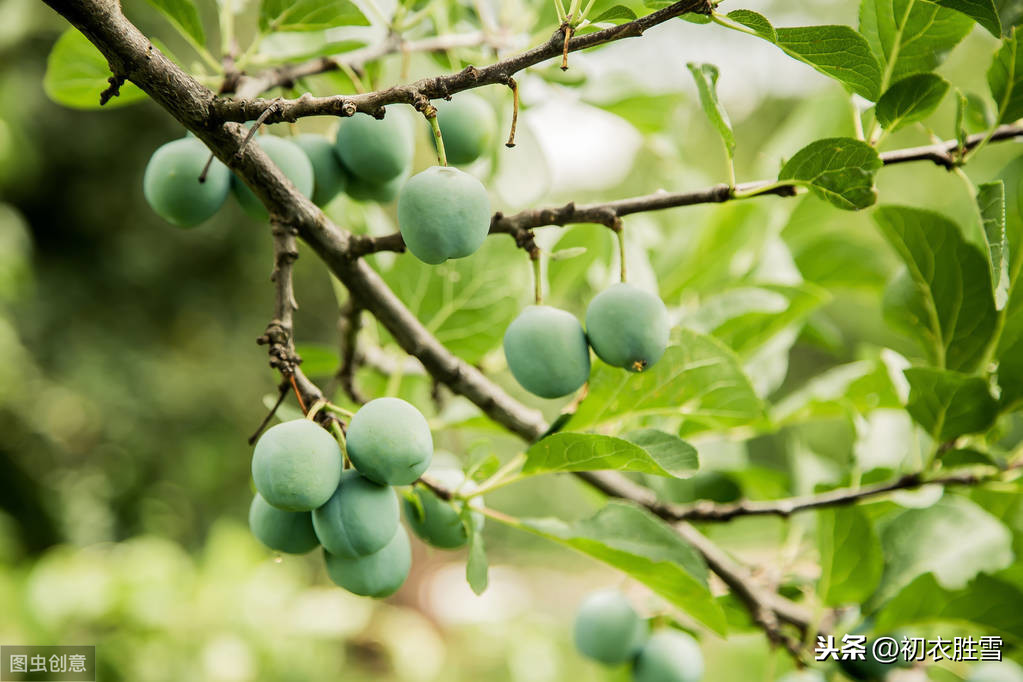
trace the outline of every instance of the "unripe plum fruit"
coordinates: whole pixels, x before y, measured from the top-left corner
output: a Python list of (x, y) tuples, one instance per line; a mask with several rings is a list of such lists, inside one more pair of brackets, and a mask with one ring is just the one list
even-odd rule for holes
[(338, 155), (345, 168), (353, 175), (376, 184), (383, 184), (403, 174), (411, 165), (413, 157), (413, 139), (407, 119), (397, 111), (379, 120), (365, 114), (359, 114), (343, 119), (337, 134), (335, 147)]
[(393, 537), (399, 526), (399, 509), (397, 496), (392, 488), (372, 482), (353, 469), (342, 472), (340, 483), (331, 497), (324, 505), (313, 511), (312, 520), (316, 535), (326, 550), (332, 554), (348, 558), (369, 555), (383, 548)]
[(293, 554), (304, 554), (318, 546), (319, 542), (313, 528), (310, 512), (291, 512), (278, 509), (270, 505), (258, 492), (250, 505), (249, 516), (250, 530), (259, 541), (269, 548), (281, 552)]
[(411, 565), (411, 550), (407, 532), (399, 525), (397, 531), (388, 544), (375, 553), (365, 556), (353, 558), (342, 557), (325, 552), (326, 567), (330, 579), (337, 585), (357, 595), (381, 598), (391, 595), (403, 584), (408, 575)]
[(310, 420), (298, 419), (279, 424), (267, 430), (256, 443), (252, 463), (252, 472), (256, 488), (265, 500), (273, 506), (286, 511), (310, 511), (321, 506), (332, 496), (339, 483), (342, 467), (342, 455), (337, 442), (328, 432)]
[[(309, 158), (297, 144), (287, 139), (273, 135), (257, 135), (249, 142), (258, 144), (280, 170), (292, 183), (300, 193), (307, 197), (312, 197), (314, 186), (314, 168)], [(266, 220), (269, 216), (265, 207), (248, 186), (236, 176), (233, 176), (232, 189), (239, 203), (250, 216), (258, 220)]]
[(657, 296), (627, 283), (617, 283), (597, 295), (589, 304), (586, 315), (586, 333), (590, 344), (598, 357), (608, 364), (635, 372), (643, 371), (656, 363), (662, 357), (667, 345), (670, 331), (667, 309)]
[(451, 167), (433, 166), (411, 177), (399, 194), (397, 208), (399, 229), (410, 252), (422, 261), (429, 264), (439, 264), (451, 258), (459, 258), (471, 255), (483, 244), (489, 230), (491, 215), (490, 201), (486, 189), (479, 180), (465, 172)]
[(363, 476), (381, 485), (407, 485), (415, 481), (428, 468), (433, 452), (432, 434), (425, 418), (412, 404), (397, 398), (386, 397), (373, 400), (362, 406), (351, 420), (346, 437), (347, 451), (353, 465)]
[(203, 182), (198, 181), (211, 153), (202, 142), (192, 136), (165, 143), (155, 151), (147, 164), (143, 180), (143, 190), (147, 201), (155, 212), (170, 223), (183, 227), (196, 226), (213, 216), (225, 202), (231, 183), (231, 174), (227, 167), (217, 159), (213, 160)]
[(633, 678), (635, 682), (700, 682), (704, 671), (703, 657), (698, 644), (691, 636), (678, 630), (664, 629), (653, 633), (640, 652), (633, 666)]
[(314, 187), (312, 197), (315, 204), (323, 206), (330, 202), (337, 194), (344, 191), (347, 185), (347, 173), (341, 164), (334, 150), (334, 145), (327, 139), (320, 135), (306, 133), (293, 138), (294, 143), (302, 149), (308, 157), (312, 165), (314, 173)]
[(648, 625), (636, 612), (622, 593), (616, 590), (610, 589), (591, 593), (580, 605), (575, 618), (573, 635), (576, 647), (585, 656), (608, 665), (617, 665), (631, 660), (638, 654), (647, 638)]
[(367, 202), (371, 201), (383, 204), (391, 203), (398, 195), (401, 188), (409, 177), (406, 173), (384, 183), (377, 183), (353, 176), (349, 178), (346, 192), (351, 198), (361, 202)]
[(472, 93), (463, 93), (454, 97), (451, 101), (439, 100), (432, 102), (438, 111), (437, 118), (441, 132), (448, 162), (457, 165), (472, 163), (485, 153), (493, 142), (497, 131), (497, 123), (495, 114), (488, 102), (481, 97)]
[(557, 398), (574, 392), (586, 382), (590, 373), (590, 358), (589, 347), (582, 326), (574, 315), (552, 307), (536, 305), (525, 308), (509, 326), (504, 336), (503, 344), (505, 355), (509, 368), (519, 384), (532, 393), (543, 398)]

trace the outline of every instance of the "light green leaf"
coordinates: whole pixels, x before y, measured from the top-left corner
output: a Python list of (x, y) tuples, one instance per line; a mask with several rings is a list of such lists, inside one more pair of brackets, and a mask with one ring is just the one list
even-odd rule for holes
[(349, 0), (262, 0), (260, 7), (259, 24), (261, 33), (269, 33), (275, 31), (307, 31), (318, 30), (341, 26), (364, 26), (370, 24), (356, 5)]
[(466, 528), (469, 540), (468, 547), (468, 554), (466, 566), (466, 580), (475, 594), (480, 595), (485, 591), (488, 585), (488, 561), (485, 551), (482, 535), (482, 516), (474, 512), (469, 504), (463, 504), (460, 515), (461, 519)]
[(917, 367), (903, 371), (910, 385), (910, 393), (906, 409), (915, 420), (922, 426), (940, 443), (945, 443), (965, 434), (985, 431), (992, 426), (997, 415), (998, 405), (991, 395), (987, 382), (982, 378), (944, 370)]
[(630, 471), (669, 477), (684, 477), (692, 474), (698, 466), (698, 458), (695, 448), (673, 435), (651, 429), (635, 432), (623, 439), (600, 435), (568, 432), (555, 433), (533, 444), (527, 451), (527, 460), (522, 470), (526, 474), (537, 474), (549, 472), (608, 470)]
[(306, 375), (313, 378), (332, 376), (338, 369), (341, 362), (336, 348), (320, 344), (298, 344), (295, 350), (297, 355), (302, 359), (301, 368)]
[(572, 524), (556, 519), (522, 519), (519, 526), (536, 534), (565, 545), (606, 563), (644, 584), (663, 598), (722, 635), (727, 631), (724, 612), (707, 587), (707, 568), (703, 558), (668, 526), (646, 511), (622, 502), (610, 502), (593, 517)]
[(1023, 116), (1023, 33), (1014, 27), (1009, 36), (1003, 39), (1002, 45), (995, 55), (987, 73), (987, 78), (990, 90), (997, 107), (996, 124), (1011, 122)]
[(818, 545), (820, 553), (821, 575), (818, 588), (825, 604), (832, 606), (861, 603), (871, 595), (880, 581), (884, 566), (881, 544), (867, 515), (856, 507), (821, 510), (818, 515)]
[(827, 419), (852, 415), (862, 415), (872, 410), (903, 407), (896, 394), (886, 367), (880, 359), (876, 358), (837, 366), (815, 376), (800, 388), (790, 393), (776, 403), (772, 412), (772, 422), (780, 425), (796, 423), (817, 419)]
[(971, 18), (996, 37), (1000, 37), (1002, 30), (1002, 24), (994, 0), (929, 0), (935, 4), (958, 11)]
[(851, 91), (871, 101), (876, 100), (880, 93), (881, 70), (867, 43), (861, 35), (847, 26), (835, 25), (776, 29), (777, 43), (786, 53), (806, 63), (825, 75), (835, 79), (847, 86)]
[(702, 107), (705, 113), (723, 140), (729, 159), (734, 157), (736, 142), (730, 121), (726, 112), (718, 99), (716, 85), (719, 73), (717, 67), (711, 64), (699, 64), (691, 62), (686, 64), (696, 83)]
[[(112, 75), (107, 61), (95, 46), (76, 29), (71, 28), (65, 31), (55, 43), (49, 55), (43, 85), (46, 94), (54, 101), (65, 106), (78, 109), (100, 109), (100, 95), (109, 85), (108, 80)], [(126, 82), (120, 88), (120, 94), (107, 102), (105, 108), (117, 107), (133, 103), (145, 98), (145, 93), (132, 83)]]
[(915, 317), (921, 317), (917, 336), (922, 342), (931, 362), (939, 367), (968, 372), (976, 368), (982, 359), (995, 328), (996, 318), (987, 258), (977, 247), (964, 239), (957, 225), (939, 213), (909, 207), (881, 206), (874, 214), (875, 221), (886, 238), (906, 264), (910, 281), (902, 279), (898, 304), (903, 310), (912, 310)]
[(962, 589), (980, 573), (992, 573), (1008, 566), (1013, 558), (1011, 533), (999, 520), (979, 506), (964, 498), (947, 494), (932, 507), (904, 510), (885, 525), (880, 535), (887, 563), (878, 596), (884, 598), (892, 597), (920, 575), (929, 572), (933, 573), (939, 584), (946, 589)]
[(164, 14), (174, 27), (191, 42), (197, 46), (202, 46), (205, 41), (205, 35), (202, 23), (197, 9), (192, 0), (147, 0), (150, 4)]
[(860, 140), (839, 137), (822, 139), (811, 143), (798, 152), (784, 165), (779, 174), (779, 180), (796, 180), (808, 185), (817, 195), (838, 207), (847, 210), (858, 210), (872, 205), (877, 200), (873, 182), (875, 173), (883, 164), (875, 148)]
[(742, 9), (732, 11), (727, 14), (727, 18), (751, 29), (761, 37), (773, 43), (777, 43), (777, 34), (771, 23), (762, 15), (754, 11)]
[(969, 32), (973, 26), (971, 19), (961, 13), (919, 0), (862, 0), (859, 15), (859, 31), (866, 39), (884, 70), (883, 88), (909, 74), (930, 72), (942, 63), (948, 54)]
[(949, 83), (935, 73), (911, 75), (893, 84), (879, 99), (875, 110), (878, 121), (884, 128), (893, 131), (907, 125), (924, 119), (933, 112), (949, 89)]
[(684, 330), (678, 336), (678, 345), (669, 347), (662, 358), (652, 367), (641, 373), (631, 373), (599, 363), (595, 365), (589, 384), (589, 392), (569, 424), (575, 430), (582, 430), (598, 425), (621, 421), (647, 415), (678, 415), (691, 421), (690, 428), (728, 428), (752, 423), (764, 417), (764, 406), (755, 393), (735, 354), (715, 339)]
[(988, 246), (993, 291), (997, 308), (1003, 308), (1008, 298), (1010, 281), (1009, 258), (1010, 254), (1006, 221), (1006, 210), (1005, 187), (1003, 181), (999, 180), (994, 182), (982, 184), (978, 188), (976, 200)]
[(1005, 310), (1005, 323), (996, 353), (998, 364), (998, 383), (1001, 390), (1000, 401), (1004, 410), (1017, 410), (1023, 401), (1023, 292), (1016, 286)]
[(608, 23), (619, 24), (637, 19), (636, 13), (628, 7), (623, 5), (615, 5), (602, 12), (591, 20), (594, 23)]

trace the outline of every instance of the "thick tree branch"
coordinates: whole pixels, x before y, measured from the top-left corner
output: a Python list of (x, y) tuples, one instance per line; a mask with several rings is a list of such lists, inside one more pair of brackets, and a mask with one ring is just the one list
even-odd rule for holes
[[(507, 85), (512, 77), (521, 70), (561, 55), (563, 50), (576, 51), (643, 34), (646, 30), (686, 13), (710, 13), (712, 4), (707, 0), (683, 0), (630, 22), (573, 38), (566, 45), (564, 32), (560, 29), (545, 43), (520, 54), (485, 67), (470, 66), (456, 74), (433, 77), (371, 93), (317, 97), (307, 94), (296, 99), (286, 100), (267, 122), (295, 121), (301, 117), (321, 115), (350, 116), (359, 111), (380, 117), (386, 105), (402, 103), (417, 106), (424, 100), (445, 98), (464, 90), (495, 84)], [(268, 100), (246, 98), (216, 100), (215, 113), (217, 120), (243, 122), (253, 119), (268, 107)]]

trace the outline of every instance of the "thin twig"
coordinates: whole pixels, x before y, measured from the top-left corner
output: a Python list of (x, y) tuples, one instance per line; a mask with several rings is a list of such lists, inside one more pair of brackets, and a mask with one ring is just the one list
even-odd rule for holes
[(512, 149), (515, 145), (515, 139), (517, 124), (519, 109), (519, 93), (517, 81), (514, 77), (509, 77), (507, 83), (512, 92), (513, 98), (513, 105), (509, 136), (505, 146)]
[(248, 445), (253, 445), (265, 429), (276, 413), (279, 408), (283, 403), (291, 387), (290, 381), (282, 381), (278, 388), (279, 394), (275, 403), (266, 415), (253, 434), (247, 439)]

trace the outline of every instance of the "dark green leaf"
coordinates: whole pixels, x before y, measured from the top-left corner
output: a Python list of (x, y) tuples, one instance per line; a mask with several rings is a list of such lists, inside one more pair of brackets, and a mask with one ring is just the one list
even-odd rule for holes
[(572, 524), (556, 519), (522, 519), (521, 527), (539, 535), (563, 544), (606, 563), (644, 584), (660, 596), (720, 634), (726, 631), (725, 615), (707, 587), (707, 568), (703, 558), (672, 529), (646, 511), (621, 502), (610, 502), (593, 517)]
[(867, 515), (856, 507), (822, 510), (818, 515), (818, 545), (820, 553), (821, 571), (819, 591), (825, 604), (832, 606), (861, 603), (871, 595), (880, 581), (884, 565), (880, 542)]
[(1023, 33), (1014, 27), (1009, 36), (1003, 39), (1001, 47), (996, 53), (987, 74), (987, 78), (991, 93), (997, 107), (996, 124), (1014, 121), (1023, 116)]
[(736, 142), (730, 121), (726, 112), (718, 99), (716, 85), (719, 73), (717, 67), (711, 64), (700, 64), (689, 62), (687, 66), (696, 83), (702, 107), (705, 113), (723, 140), (729, 159), (734, 157)]
[(727, 17), (733, 21), (751, 29), (763, 38), (771, 42), (777, 42), (777, 35), (775, 30), (771, 23), (762, 15), (754, 11), (743, 9), (728, 12)]
[(915, 420), (922, 426), (940, 443), (948, 442), (964, 434), (986, 431), (994, 422), (998, 409), (997, 403), (991, 395), (987, 382), (982, 378), (949, 371), (927, 368), (911, 368), (904, 371), (910, 386), (910, 394), (906, 409)]
[(914, 74), (894, 83), (879, 99), (876, 108), (876, 115), (879, 123), (886, 129), (894, 131), (908, 124), (923, 120), (938, 106), (950, 87), (946, 80), (935, 74)]
[(146, 0), (165, 15), (176, 29), (189, 39), (195, 46), (202, 46), (205, 41), (205, 35), (202, 23), (197, 9), (192, 0)]
[[(65, 106), (78, 109), (100, 109), (100, 95), (109, 85), (108, 80), (112, 75), (107, 61), (95, 46), (91, 44), (85, 36), (74, 28), (65, 31), (55, 43), (49, 55), (43, 85), (46, 94), (54, 101)], [(111, 99), (104, 107), (111, 108), (130, 104), (145, 98), (145, 93), (132, 83), (126, 82), (120, 88), (120, 95)]]
[(994, 0), (931, 0), (935, 4), (958, 11), (973, 19), (984, 28), (996, 37), (1000, 37), (1002, 30), (1002, 24)]
[(998, 383), (1001, 389), (1000, 401), (1005, 409), (1017, 409), (1023, 399), (1023, 292), (1016, 286), (1005, 310), (1005, 323), (996, 353), (998, 364)]
[(779, 174), (779, 180), (796, 180), (809, 185), (814, 192), (837, 207), (847, 210), (857, 210), (872, 205), (877, 199), (873, 185), (874, 174), (883, 164), (876, 150), (864, 142), (851, 138), (828, 138), (813, 142), (799, 151), (784, 165)]
[(973, 244), (965, 241), (957, 225), (941, 214), (909, 207), (884, 206), (875, 211), (874, 218), (886, 238), (906, 264), (911, 282), (903, 282), (900, 298), (903, 307), (923, 317), (917, 336), (922, 341), (930, 359), (936, 366), (961, 371), (972, 371), (981, 362), (995, 327), (996, 317), (987, 257)]
[(469, 540), (468, 547), (468, 554), (466, 568), (466, 580), (475, 594), (480, 595), (485, 591), (488, 585), (488, 561), (485, 551), (482, 534), (482, 522), (483, 518), (478, 512), (474, 512), (469, 504), (463, 504), (461, 511), (461, 519), (466, 528)]
[(690, 475), (698, 466), (697, 452), (693, 447), (675, 436), (653, 430), (635, 432), (628, 440), (593, 434), (561, 432), (544, 438), (531, 446), (527, 452), (527, 460), (523, 468), (523, 474), (533, 474), (562, 471), (619, 470), (678, 477)]
[(1009, 246), (1006, 225), (1006, 208), (1004, 183), (1000, 180), (979, 185), (976, 199), (988, 245), (991, 278), (996, 305), (1000, 309), (1005, 305), (1008, 295), (1010, 275), (1009, 268)]
[(841, 82), (854, 92), (874, 102), (880, 94), (881, 70), (869, 46), (862, 36), (847, 26), (834, 25), (776, 29), (777, 43), (786, 53), (808, 64), (820, 72)]
[(356, 5), (349, 0), (262, 0), (260, 7), (259, 24), (261, 31), (265, 33), (276, 31), (306, 31), (319, 30), (341, 26), (364, 26), (370, 24)]

